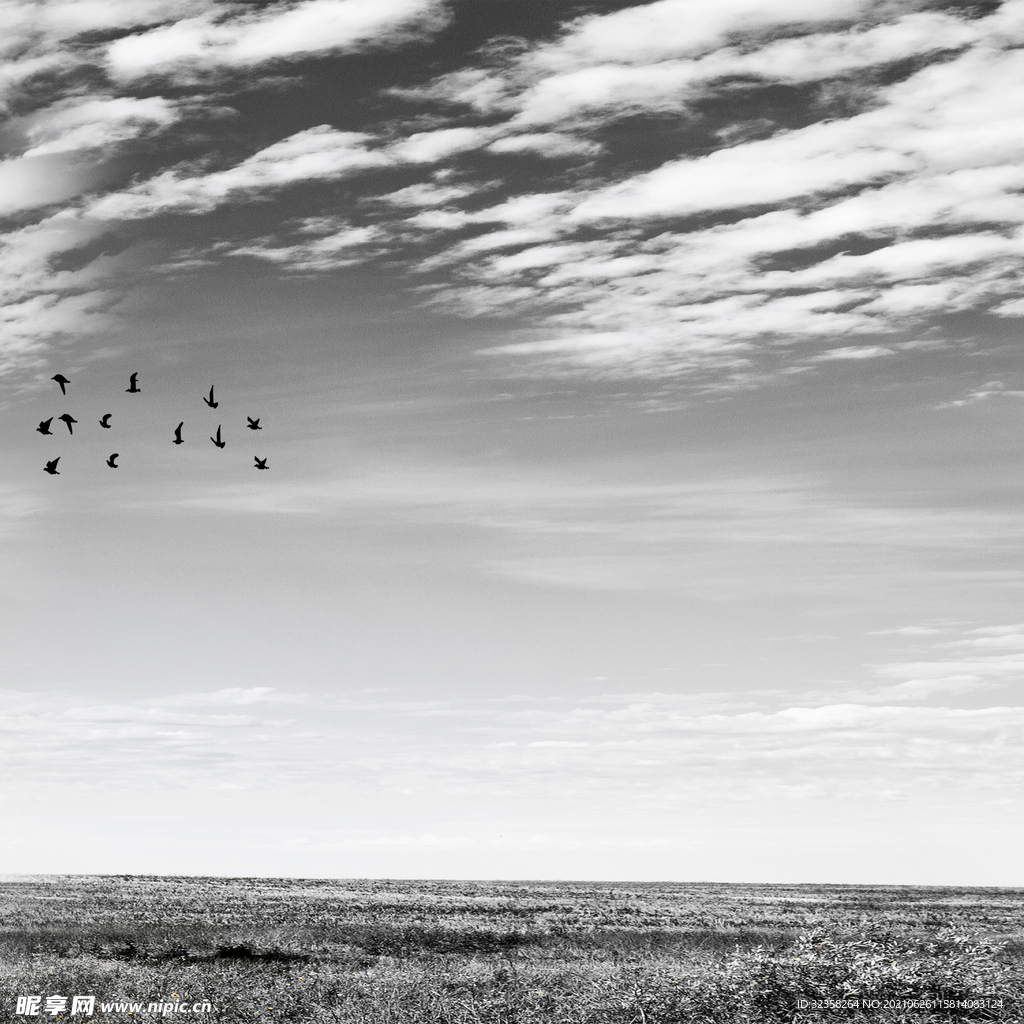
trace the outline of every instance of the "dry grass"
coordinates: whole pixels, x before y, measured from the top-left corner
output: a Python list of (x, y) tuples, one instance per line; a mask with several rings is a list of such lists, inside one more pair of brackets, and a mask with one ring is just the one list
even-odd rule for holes
[[(563, 1022), (567, 1024), (860, 1020), (903, 1021), (1024, 1020), (1024, 890), (881, 887), (338, 881), (108, 877), (47, 877), (6, 882), (0, 921), (0, 1019), (12, 1019), (17, 995), (94, 994), (99, 1002), (210, 1001), (215, 1009), (200, 1019), (225, 1022), (456, 1024)], [(801, 1002), (842, 998), (858, 1000), (856, 1009), (801, 1008)], [(139, 1021), (140, 1014), (96, 1012), (102, 1021)], [(1003, 1007), (939, 1005), (1002, 998)], [(904, 1006), (905, 1000), (930, 1003), (928, 1008)]]

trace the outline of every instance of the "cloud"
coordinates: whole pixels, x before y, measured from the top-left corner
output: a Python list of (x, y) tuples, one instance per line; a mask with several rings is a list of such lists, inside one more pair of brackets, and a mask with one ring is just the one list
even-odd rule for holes
[(221, 706), (269, 704), (307, 704), (320, 699), (307, 694), (285, 692), (273, 687), (228, 687), (215, 691), (207, 692), (176, 694), (154, 698), (149, 702), (155, 706), (166, 707), (197, 706)]
[(935, 627), (927, 626), (908, 626), (882, 630), (873, 631), (868, 635), (888, 635), (921, 636), (942, 634), (943, 630)]
[(799, 596), (813, 600), (865, 592), (890, 593), (896, 577), (907, 594), (990, 580), (993, 571), (1008, 584), (1021, 585), (1021, 568), (1006, 555), (1020, 546), (1023, 528), (1013, 508), (953, 508), (894, 500), (858, 500), (834, 492), (825, 479), (700, 474), (678, 484), (590, 478), (585, 472), (558, 479), (506, 467), (501, 473), (450, 465), (348, 466), (344, 470), (318, 466), (315, 477), (297, 478), (260, 490), (230, 486), (211, 487), (184, 498), (170, 490), (153, 498), (155, 505), (181, 515), (209, 513), (332, 518), (340, 523), (369, 524), (407, 536), (426, 529), (445, 541), (434, 545), (438, 562), (487, 577), (522, 580), (542, 587), (680, 594), (705, 600), (726, 600), (754, 595)]
[(109, 229), (109, 225), (84, 219), (72, 212), (62, 211), (0, 237), (0, 324), (4, 325), (0, 345), (0, 375), (21, 367), (39, 365), (47, 343), (57, 338), (100, 333), (111, 326), (109, 309), (121, 299), (125, 284), (133, 279), (133, 254), (129, 248), (117, 256), (100, 255), (76, 270), (54, 269), (54, 262), (62, 255), (97, 242)]
[(86, 100), (74, 99), (62, 101), (28, 115), (8, 121), (5, 127), (11, 137), (25, 139), (25, 146), (20, 154), (0, 161), (0, 213), (13, 214), (69, 200), (101, 185), (109, 175), (105, 165), (119, 145), (172, 125), (180, 116), (175, 104), (162, 98), (96, 97)]
[[(424, 84), (383, 91), (380, 103), (415, 100), (434, 105), (423, 117), (381, 116), (355, 131), (328, 124), (299, 128), (230, 162), (216, 151), (184, 161), (178, 135), (217, 108), (222, 73), (272, 71), (280, 62), (424, 40), (459, 12), (432, 0), (310, 0), (252, 8), (184, 2), (11, 6), (10, 31), (24, 76), (77, 66), (111, 74), (102, 91), (54, 84), (40, 107), (15, 120), (25, 146), (0, 165), (3, 201), (11, 213), (42, 209), (41, 223), (60, 203), (69, 215), (107, 230), (168, 214), (196, 216), (227, 206), (264, 201), (290, 186), (324, 184), (384, 173), (404, 178), (378, 197), (353, 180), (354, 215), (319, 233), (295, 231), (294, 218), (256, 237), (212, 238), (166, 260), (171, 267), (247, 255), (288, 273), (319, 274), (386, 255), (388, 272), (404, 274), (428, 307), (469, 317), (512, 317), (522, 332), (488, 351), (507, 371), (604, 377), (698, 375), (719, 387), (748, 387), (768, 373), (873, 358), (911, 358), (921, 334), (948, 314), (1020, 315), (1024, 268), (1024, 137), (1018, 111), (1024, 99), (1024, 0), (1007, 0), (991, 11), (847, 1), (663, 0), (572, 18), (546, 38), (485, 47), (465, 66)], [(338, 216), (314, 189), (305, 189), (301, 221)], [(630, 118), (656, 118), (658, 146), (634, 146)], [(188, 100), (160, 94), (160, 77), (191, 84)], [(799, 87), (787, 111), (767, 101), (779, 84)], [(556, 162), (520, 175), (519, 154)], [(152, 78), (143, 97), (126, 90), (144, 76)], [(130, 185), (131, 155), (147, 153)], [(79, 34), (120, 32), (112, 43)], [(481, 208), (483, 193), (503, 196)]]
[(179, 119), (180, 113), (176, 104), (162, 97), (155, 96), (146, 98), (124, 97), (94, 97), (86, 100), (72, 99), (62, 101), (15, 121), (10, 127), (24, 132), (31, 146), (22, 156), (26, 158), (80, 150), (105, 148), (137, 137), (153, 128), (165, 128)]
[(455, 200), (474, 195), (480, 189), (476, 186), (463, 183), (453, 184), (426, 182), (408, 186), (390, 193), (374, 197), (377, 202), (383, 202), (402, 207), (406, 206), (417, 207), (438, 207)]
[(1019, 624), (980, 627), (967, 631), (970, 635), (993, 636), (1001, 637), (1006, 636), (1016, 636), (1021, 634), (1024, 629), (1024, 624), (1018, 623)]
[(524, 153), (533, 153), (550, 158), (577, 156), (596, 156), (603, 149), (598, 143), (559, 132), (543, 132), (508, 136), (497, 140), (487, 147), (488, 151), (495, 154)]
[[(378, 170), (400, 165), (436, 162), (463, 150), (479, 148), (492, 134), (481, 129), (452, 129), (414, 134), (399, 143), (371, 148), (376, 139), (367, 133), (343, 131), (322, 124), (293, 134), (259, 151), (231, 167), (207, 173), (194, 173), (195, 168), (181, 168), (165, 171), (125, 190), (110, 193), (91, 202), (83, 211), (87, 217), (112, 221), (146, 218), (168, 213), (195, 215), (209, 212), (225, 203), (254, 201), (273, 191), (303, 182), (335, 180), (365, 171)], [(549, 205), (546, 198), (535, 202), (524, 199), (520, 205), (529, 208)], [(487, 219), (486, 211), (468, 217), (469, 222), (481, 222)], [(417, 194), (413, 186), (404, 196)], [(510, 211), (517, 204), (505, 203)]]
[(390, 153), (399, 161), (415, 163), (433, 163), (447, 158), (455, 154), (478, 149), (493, 137), (494, 131), (483, 128), (458, 127), (412, 134), (400, 142), (394, 144), (390, 149)]
[(953, 408), (967, 405), (994, 397), (1024, 398), (1024, 391), (1007, 389), (1005, 384), (1001, 381), (989, 381), (963, 398), (940, 404), (937, 408)]
[[(982, 627), (966, 631), (960, 639), (933, 643), (931, 647), (932, 658), (927, 660), (899, 661), (874, 666), (874, 673), (883, 683), (872, 688), (852, 691), (848, 695), (853, 699), (876, 702), (919, 701), (961, 695), (974, 698), (994, 688), (1024, 682), (1024, 624)], [(917, 627), (906, 627), (883, 632), (912, 636), (936, 635), (940, 630)]]
[(280, 237), (269, 238), (229, 250), (232, 255), (251, 257), (279, 265), (293, 273), (317, 273), (365, 261), (368, 249), (381, 233), (376, 227), (354, 227), (341, 218), (308, 218), (299, 225), (296, 233), (309, 239), (292, 245), (281, 244)]
[[(692, 59), (662, 59), (650, 63), (599, 61), (580, 68), (574, 59), (559, 69), (562, 52), (556, 47), (531, 53), (516, 70), (516, 77), (528, 83), (517, 95), (509, 88), (494, 91), (492, 105), (516, 112), (512, 123), (518, 126), (622, 117), (639, 112), (662, 113), (687, 110), (695, 100), (715, 91), (717, 81), (743, 79), (792, 84), (821, 80), (940, 51), (959, 49), (977, 41), (980, 34), (975, 25), (962, 19), (924, 11), (865, 29), (862, 25), (840, 33), (811, 34), (768, 41), (759, 46), (728, 46)], [(462, 94), (458, 77), (442, 84), (437, 97), (470, 100), (473, 94)], [(453, 92), (445, 97), (444, 84)]]
[[(747, 72), (741, 53), (722, 47), (728, 36), (738, 34), (754, 36), (786, 24), (806, 26), (853, 19), (871, 5), (863, 0), (831, 0), (817, 4), (801, 0), (786, 0), (770, 4), (753, 0), (727, 0), (711, 5), (698, 0), (660, 0), (609, 13), (586, 15), (566, 24), (558, 40), (530, 48), (493, 72), (466, 68), (440, 77), (425, 87), (392, 90), (405, 98), (463, 103), (488, 113), (498, 110), (516, 113), (515, 124), (536, 124), (568, 119), (588, 108), (655, 109), (678, 108), (680, 91), (697, 80)], [(905, 56), (910, 39), (893, 47), (886, 36), (879, 60)], [(788, 55), (788, 65), (806, 70), (814, 65), (805, 52)], [(700, 54), (716, 47), (719, 51), (708, 65), (701, 66)], [(939, 27), (922, 28), (921, 34), (934, 36)], [(850, 49), (870, 50), (872, 45), (861, 42)], [(789, 42), (791, 52), (800, 42)], [(951, 19), (950, 28), (962, 27)]]
[(94, 187), (101, 176), (97, 168), (69, 162), (52, 155), (37, 156), (33, 155), (0, 161), (0, 213), (8, 215), (51, 205), (78, 196)]
[[(40, 4), (32, 0), (7, 0), (0, 14), (0, 107), (9, 108), (33, 85), (48, 85), (68, 74), (94, 67), (102, 60), (102, 44), (89, 43), (87, 36), (122, 31), (196, 14), (208, 8), (209, 0), (51, 0)], [(45, 97), (50, 90), (45, 88), (38, 91)], [(38, 102), (37, 96), (30, 94), (32, 101)]]
[(297, 182), (334, 179), (366, 169), (387, 166), (391, 161), (385, 154), (366, 148), (371, 137), (363, 133), (338, 131), (327, 124), (298, 132), (261, 150), (234, 166), (221, 171), (196, 175), (176, 170), (166, 171), (124, 191), (112, 193), (96, 200), (86, 208), (87, 216), (109, 220), (124, 220), (150, 217), (164, 213), (198, 214), (207, 212), (226, 202), (250, 199)]
[[(105, 792), (144, 791), (152, 798), (172, 789), (242, 788), (265, 794), (298, 792), (323, 798), (331, 793), (418, 794), (435, 800), (444, 793), (539, 796), (555, 787), (578, 798), (634, 799), (652, 807), (685, 802), (771, 800), (776, 808), (817, 799), (877, 799), (881, 791), (893, 799), (924, 800), (1005, 800), (1019, 795), (1020, 757), (1013, 738), (1024, 723), (1024, 709), (1012, 706), (978, 708), (904, 707), (833, 702), (801, 707), (782, 703), (763, 710), (708, 710), (700, 705), (709, 695), (610, 693), (581, 698), (521, 695), (516, 700), (368, 701), (323, 694), (260, 693), (231, 688), (208, 694), (161, 694), (122, 703), (57, 694), (0, 693), (0, 730), (4, 735), (4, 784), (29, 792), (53, 782), (65, 786), (83, 777)], [(288, 707), (288, 720), (265, 718), (272, 698)], [(422, 729), (422, 714), (431, 713), (429, 731)]]
[[(912, 332), (942, 314), (985, 309), (1016, 316), (1015, 296), (1024, 278), (1019, 227), (1024, 223), (1024, 140), (1015, 115), (1022, 69), (1015, 1), (980, 19), (924, 10), (887, 20), (880, 9), (758, 6), (759, 16), (781, 26), (804, 19), (876, 18), (873, 24), (761, 37), (748, 21), (743, 46), (716, 44), (742, 4), (711, 14), (680, 3), (657, 3), (577, 20), (558, 41), (525, 50), (488, 71), (465, 69), (436, 81), (423, 96), (469, 102), (518, 131), (526, 119), (581, 137), (630, 111), (657, 112), (731, 89), (728, 76), (749, 74), (754, 96), (759, 82), (826, 77), (919, 54), (926, 64), (891, 85), (864, 84), (869, 98), (851, 116), (823, 119), (787, 131), (768, 126), (770, 137), (722, 145), (705, 154), (685, 155), (613, 183), (527, 196), (538, 205), (529, 229), (500, 225), (469, 240), (459, 240), (424, 260), (424, 270), (456, 263), (455, 279), (428, 292), (430, 303), (469, 316), (509, 314), (560, 328), (562, 335), (489, 351), (532, 358), (539, 372), (660, 375), (700, 370), (746, 375), (763, 338), (776, 354), (789, 339), (817, 337), (835, 353), (811, 356), (816, 362), (909, 352), (911, 343), (853, 345), (844, 338)], [(485, 223), (480, 211), (448, 209), (405, 222), (432, 235)], [(547, 254), (588, 236), (586, 257), (545, 265)], [(695, 33), (654, 38), (665, 19), (682, 18), (697, 18)], [(708, 228), (698, 221), (728, 210), (741, 213)], [(513, 135), (491, 142), (491, 151), (515, 145)]]
[(857, 361), (895, 355), (894, 349), (881, 346), (864, 345), (866, 346), (847, 346), (829, 350), (815, 357), (816, 361), (850, 360)]
[(571, 23), (558, 41), (541, 49), (534, 59), (543, 66), (560, 68), (605, 62), (648, 63), (681, 55), (699, 53), (720, 43), (727, 34), (735, 31), (754, 32), (778, 25), (835, 21), (855, 17), (867, 7), (863, 0), (781, 0), (768, 4), (752, 0), (724, 0), (711, 6), (699, 0), (660, 0), (607, 14), (586, 15)]
[(246, 68), (271, 62), (296, 59), (331, 51), (347, 52), (397, 45), (438, 31), (447, 20), (444, 6), (436, 0), (309, 0), (293, 5), (274, 3), (250, 13), (239, 7), (228, 8), (226, 15), (210, 4), (202, 14), (116, 40), (107, 49), (108, 68), (117, 79), (133, 79), (165, 74), (187, 78), (198, 72), (235, 67)]

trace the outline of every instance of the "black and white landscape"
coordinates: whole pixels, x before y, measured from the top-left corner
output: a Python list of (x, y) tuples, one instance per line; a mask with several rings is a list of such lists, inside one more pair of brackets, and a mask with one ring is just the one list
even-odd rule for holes
[(0, 653), (4, 738), (2, 871), (35, 873), (428, 878), (549, 878), (998, 886), (1021, 885), (1024, 620), (1024, 2), (1020, 0), (259, 0), (13, 0), (2, 9), (0, 213)]

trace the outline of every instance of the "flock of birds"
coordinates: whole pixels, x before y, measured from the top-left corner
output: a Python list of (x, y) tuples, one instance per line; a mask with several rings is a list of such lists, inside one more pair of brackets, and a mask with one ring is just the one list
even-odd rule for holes
[[(52, 435), (51, 425), (55, 418), (66, 424), (69, 434), (73, 435), (73, 425), (79, 422), (68, 413), (65, 413), (58, 417), (51, 417), (40, 422), (36, 430), (43, 435)], [(63, 374), (59, 373), (50, 378), (59, 385), (63, 396), (67, 395), (67, 385), (72, 382)], [(125, 391), (130, 394), (140, 394), (141, 390), (138, 385), (138, 373), (132, 373), (129, 378), (129, 386)], [(209, 439), (220, 449), (226, 448), (226, 442), (222, 439), (222, 426), (218, 424), (216, 434)], [(45, 463), (44, 472), (52, 475), (61, 475), (57, 467), (60, 457)], [(209, 396), (204, 396), (203, 400), (210, 409), (217, 409), (219, 404), (214, 395), (214, 386), (211, 386)], [(172, 443), (179, 445), (185, 442), (181, 434), (185, 424), (182, 420), (175, 429)], [(261, 430), (260, 419), (247, 416), (247, 427), (252, 431)], [(119, 468), (116, 460), (120, 457), (120, 453), (114, 452), (106, 459), (106, 465), (113, 469)], [(255, 461), (254, 468), (258, 470), (268, 470), (267, 459), (254, 456)], [(100, 426), (106, 429), (111, 429), (111, 413), (105, 413), (99, 420)]]

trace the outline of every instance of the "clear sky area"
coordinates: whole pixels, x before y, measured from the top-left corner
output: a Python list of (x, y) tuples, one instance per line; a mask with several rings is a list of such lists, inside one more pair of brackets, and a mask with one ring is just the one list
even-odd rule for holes
[(11, 0), (0, 13), (0, 814), (0, 871), (247, 875), (1022, 884), (1024, 679), (1024, 0), (581, 0), (103, 0)]

